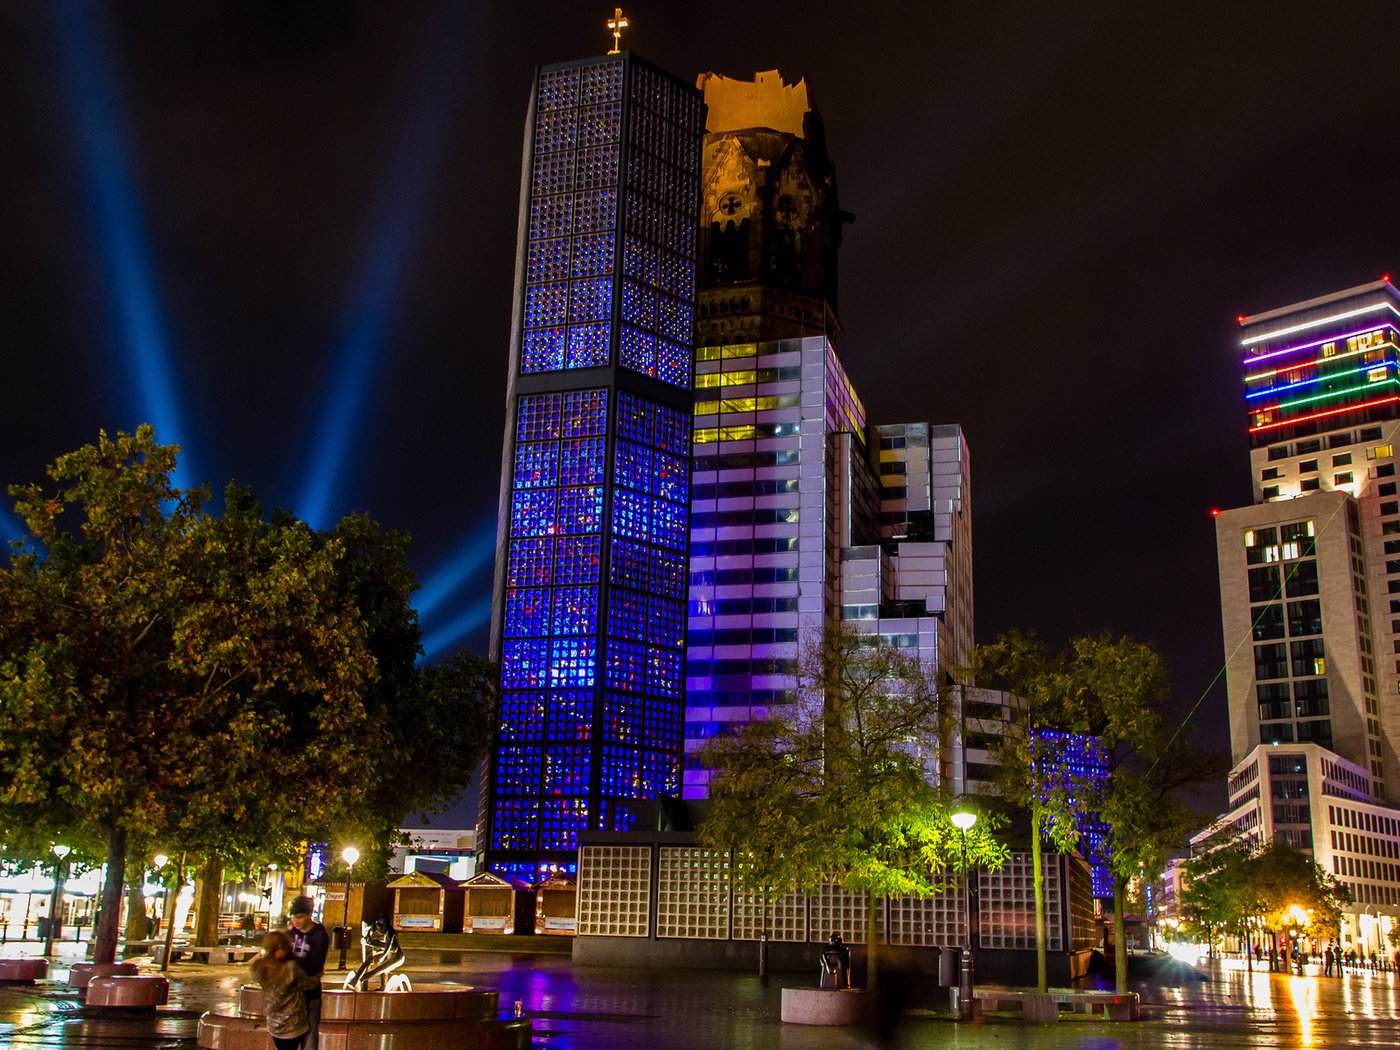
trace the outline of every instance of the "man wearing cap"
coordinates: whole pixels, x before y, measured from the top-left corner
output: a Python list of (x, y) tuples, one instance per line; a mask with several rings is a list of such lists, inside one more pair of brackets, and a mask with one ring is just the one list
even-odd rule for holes
[(309, 1027), (302, 1041), (303, 1050), (317, 1050), (318, 1033), (322, 994), (319, 979), (324, 969), (329, 949), (329, 938), (325, 928), (312, 918), (313, 900), (306, 896), (298, 896), (293, 901), (289, 910), (293, 955), (307, 976), (318, 978), (317, 987), (306, 992)]

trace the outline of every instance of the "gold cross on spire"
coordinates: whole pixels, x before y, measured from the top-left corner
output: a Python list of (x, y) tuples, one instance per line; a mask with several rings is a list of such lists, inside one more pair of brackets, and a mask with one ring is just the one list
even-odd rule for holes
[(629, 23), (622, 10), (619, 6), (615, 9), (614, 16), (606, 23), (614, 38), (614, 46), (607, 54), (618, 54), (620, 50), (620, 43), (623, 30), (629, 27)]

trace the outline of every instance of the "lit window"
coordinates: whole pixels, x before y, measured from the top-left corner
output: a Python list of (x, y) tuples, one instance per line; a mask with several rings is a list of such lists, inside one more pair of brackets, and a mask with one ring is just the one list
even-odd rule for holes
[(1334, 484), (1339, 486), (1353, 483), (1353, 476), (1352, 472), (1345, 472), (1334, 475)]

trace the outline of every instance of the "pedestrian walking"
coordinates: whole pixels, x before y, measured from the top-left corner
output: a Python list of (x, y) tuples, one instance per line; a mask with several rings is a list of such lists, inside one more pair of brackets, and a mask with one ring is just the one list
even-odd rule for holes
[(329, 937), (323, 925), (315, 921), (312, 915), (314, 903), (310, 897), (298, 896), (293, 901), (289, 910), (293, 958), (307, 977), (314, 978), (314, 984), (308, 987), (305, 994), (308, 1019), (308, 1027), (302, 1044), (305, 1050), (317, 1050), (319, 1024), (322, 1002), (321, 979), (329, 949)]

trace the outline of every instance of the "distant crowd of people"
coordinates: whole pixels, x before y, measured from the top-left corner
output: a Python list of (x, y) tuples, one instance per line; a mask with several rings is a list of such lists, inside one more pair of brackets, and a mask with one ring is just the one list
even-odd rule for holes
[(1322, 976), (1341, 976), (1346, 973), (1385, 972), (1400, 972), (1400, 951), (1383, 955), (1373, 951), (1368, 954), (1351, 949), (1343, 949), (1339, 943), (1329, 941), (1317, 952), (1302, 951), (1298, 945), (1293, 945), (1290, 952), (1280, 952), (1257, 945), (1250, 949), (1254, 963), (1274, 970), (1286, 967), (1301, 970), (1302, 965), (1316, 963), (1322, 966)]

